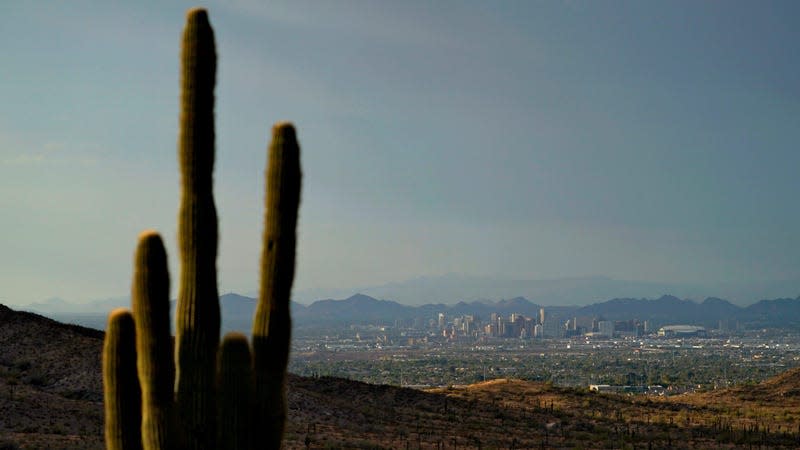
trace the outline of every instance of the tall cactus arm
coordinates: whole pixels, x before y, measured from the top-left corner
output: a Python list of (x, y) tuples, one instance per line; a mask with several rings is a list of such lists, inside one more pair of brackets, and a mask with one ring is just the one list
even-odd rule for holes
[(280, 448), (286, 417), (286, 395), (285, 388), (291, 328), (290, 309), (290, 298), (295, 266), (296, 229), (301, 185), (300, 152), (294, 127), (287, 122), (274, 125), (272, 139), (269, 150), (269, 159), (266, 177), (266, 203), (264, 241), (262, 250), (260, 295), (253, 327), (253, 343), (256, 396), (256, 429), (260, 430), (262, 448), (271, 449)]
[(216, 449), (215, 365), (220, 326), (220, 315), (216, 275), (217, 235), (217, 218), (212, 189), (212, 176), (214, 161), (214, 90), (216, 71), (216, 54), (214, 36), (205, 9), (193, 9), (188, 12), (182, 41), (181, 109), (179, 147), (179, 161), (181, 169), (181, 193), (178, 234), (181, 268), (177, 313), (176, 340), (177, 380), (176, 387), (177, 413), (187, 449)]

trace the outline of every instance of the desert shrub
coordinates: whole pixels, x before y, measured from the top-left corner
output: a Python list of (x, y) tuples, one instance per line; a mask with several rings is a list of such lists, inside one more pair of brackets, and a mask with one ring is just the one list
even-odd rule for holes
[(18, 450), (20, 447), (15, 443), (11, 441), (7, 440), (3, 438), (0, 438), (0, 450)]
[(24, 378), (23, 381), (27, 384), (29, 384), (37, 387), (41, 387), (47, 385), (47, 378), (42, 374), (38, 373), (34, 373)]
[(60, 393), (65, 398), (73, 400), (77, 400), (102, 401), (102, 395), (98, 394), (98, 393), (83, 389), (79, 390), (69, 390)]

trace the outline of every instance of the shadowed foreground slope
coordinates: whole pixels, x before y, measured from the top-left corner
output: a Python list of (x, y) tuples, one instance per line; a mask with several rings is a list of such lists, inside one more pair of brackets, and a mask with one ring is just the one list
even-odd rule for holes
[(102, 448), (102, 383), (100, 367), (100, 354), (103, 332), (74, 325), (68, 325), (31, 313), (14, 311), (0, 304), (0, 449), (5, 442), (27, 443), (32, 448)]
[[(379, 386), (341, 379), (289, 377), (289, 418), (285, 445), (287, 449), (322, 448), (398, 448), (402, 449), (471, 448), (718, 448), (797, 448), (800, 444), (800, 403), (793, 394), (800, 391), (800, 371), (789, 371), (759, 385), (669, 398), (636, 397), (592, 394), (587, 391), (554, 387), (543, 383), (501, 379), (488, 381), (459, 389), (440, 389), (427, 392), (390, 386)], [(16, 312), (0, 306), (0, 448), (102, 449), (102, 382), (100, 374), (101, 332), (58, 322), (30, 313)]]

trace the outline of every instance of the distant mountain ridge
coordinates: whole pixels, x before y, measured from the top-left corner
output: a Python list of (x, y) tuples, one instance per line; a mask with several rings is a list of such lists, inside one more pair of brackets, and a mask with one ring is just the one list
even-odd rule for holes
[[(544, 306), (548, 315), (565, 319), (573, 317), (595, 317), (602, 320), (626, 320), (633, 319), (650, 321), (652, 325), (675, 324), (690, 324), (716, 328), (722, 321), (732, 327), (737, 324), (749, 327), (800, 327), (800, 297), (763, 300), (746, 307), (737, 306), (726, 300), (710, 296), (700, 303), (670, 295), (664, 295), (655, 299), (637, 298), (617, 298), (580, 307)], [(392, 300), (377, 299), (368, 295), (358, 293), (347, 298), (318, 300), (307, 306), (296, 302), (291, 302), (292, 317), (297, 325), (348, 323), (392, 324), (397, 320), (420, 318), (424, 320), (436, 319), (441, 312), (450, 317), (473, 315), (485, 321), (493, 312), (504, 316), (515, 313), (530, 317), (537, 317), (542, 306), (523, 297), (517, 297), (495, 301), (482, 300), (469, 302), (463, 301), (453, 304), (429, 304), (418, 306), (408, 306)], [(222, 316), (222, 332), (237, 331), (249, 333), (257, 301), (253, 298), (229, 292), (220, 297)], [(59, 320), (100, 329), (104, 328), (107, 311), (100, 307), (95, 313), (45, 313)], [(112, 302), (123, 303), (120, 299)], [(113, 309), (108, 305), (107, 310)]]
[[(547, 314), (555, 315), (562, 318), (589, 316), (607, 320), (627, 320), (631, 319), (646, 320), (656, 324), (693, 324), (716, 328), (721, 321), (727, 321), (731, 327), (737, 322), (750, 327), (800, 327), (800, 297), (793, 299), (762, 300), (746, 307), (737, 306), (724, 299), (710, 297), (699, 303), (669, 295), (665, 295), (655, 299), (617, 298), (582, 307), (544, 307)], [(418, 306), (407, 306), (388, 300), (379, 300), (363, 294), (358, 294), (342, 300), (323, 300), (315, 302), (303, 309), (293, 310), (294, 317), (299, 321), (330, 322), (342, 321), (357, 322), (383, 322), (391, 324), (394, 320), (415, 318), (434, 319), (440, 312), (448, 316), (475, 315), (485, 320), (493, 313), (504, 315), (518, 313), (528, 317), (537, 317), (542, 306), (522, 297), (494, 302), (488, 301), (460, 302), (453, 305), (433, 304)]]
[(402, 304), (418, 306), (426, 304), (454, 304), (460, 301), (470, 302), (494, 299), (521, 297), (532, 299), (537, 303), (552, 306), (586, 305), (614, 298), (656, 298), (666, 293), (682, 298), (702, 299), (708, 297), (724, 298), (737, 305), (744, 306), (758, 299), (781, 298), (800, 294), (800, 278), (782, 280), (693, 283), (643, 281), (617, 279), (606, 276), (586, 276), (545, 279), (514, 279), (498, 277), (452, 274), (425, 276), (380, 285), (353, 287), (342, 289), (295, 289), (293, 299), (307, 305), (319, 299), (346, 298), (355, 292), (381, 299), (391, 299)]
[(517, 313), (533, 316), (537, 314), (541, 306), (521, 297), (495, 302), (488, 301), (460, 302), (453, 305), (431, 304), (416, 306), (403, 305), (397, 302), (389, 300), (379, 300), (363, 294), (356, 294), (346, 299), (340, 300), (327, 299), (314, 302), (304, 309), (293, 310), (294, 317), (299, 320), (331, 322), (338, 321), (381, 321), (390, 322), (397, 319), (434, 318), (440, 313), (444, 313), (449, 316), (474, 315), (485, 317), (492, 313), (506, 314)]
[(33, 312), (51, 314), (97, 314), (101, 312), (107, 313), (116, 308), (130, 305), (130, 297), (116, 297), (112, 298), (94, 300), (84, 303), (71, 302), (60, 298), (52, 298), (42, 301), (16, 307), (22, 310)]
[(644, 299), (622, 298), (577, 308), (574, 312), (574, 316), (596, 316), (608, 320), (623, 320), (632, 319), (647, 320), (659, 323), (681, 323), (717, 327), (720, 321), (733, 321), (751, 327), (800, 327), (800, 296), (794, 299), (785, 298), (770, 300), (762, 300), (746, 307), (737, 306), (723, 299), (710, 297), (699, 303), (689, 300), (680, 299), (670, 295), (666, 295), (652, 300)]
[(356, 317), (365, 320), (384, 320), (390, 317), (407, 317), (415, 308), (387, 300), (380, 300), (361, 294), (356, 294), (346, 299), (342, 300), (329, 299), (316, 301), (303, 310), (299, 311), (293, 311), (293, 316), (299, 320), (304, 318), (323, 319), (331, 321), (344, 320), (351, 320)]
[(687, 323), (695, 323), (699, 320), (707, 320), (718, 321), (722, 318), (735, 318), (742, 309), (724, 300), (710, 298), (700, 303), (675, 297), (670, 295), (665, 295), (659, 298), (651, 300), (643, 299), (614, 299), (580, 308), (574, 312), (576, 316), (599, 316), (608, 320), (624, 320), (633, 318), (660, 322)]

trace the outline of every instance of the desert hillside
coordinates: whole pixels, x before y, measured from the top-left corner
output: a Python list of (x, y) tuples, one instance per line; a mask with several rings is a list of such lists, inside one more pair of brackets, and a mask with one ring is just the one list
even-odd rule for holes
[[(468, 386), (425, 391), (389, 386), (373, 385), (337, 378), (289, 377), (289, 422), (286, 438), (287, 449), (322, 448), (478, 449), (501, 448), (746, 448), (797, 448), (800, 444), (800, 402), (796, 401), (800, 386), (800, 371), (790, 371), (756, 386), (744, 386), (722, 391), (664, 398), (590, 393), (586, 390), (564, 389), (543, 383), (508, 379), (498, 379)], [(102, 449), (102, 382), (100, 372), (102, 332), (57, 322), (34, 314), (14, 311), (0, 306), (0, 449)]]

